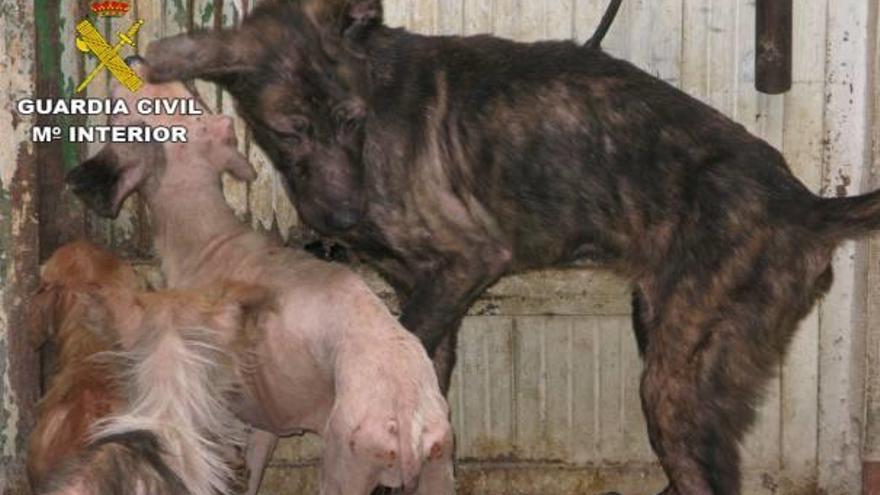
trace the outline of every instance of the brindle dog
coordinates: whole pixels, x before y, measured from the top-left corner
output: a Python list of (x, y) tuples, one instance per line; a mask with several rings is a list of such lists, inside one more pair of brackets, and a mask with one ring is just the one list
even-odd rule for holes
[(504, 274), (591, 260), (630, 279), (634, 288), (634, 321), (645, 366), (641, 391), (651, 442), (670, 480), (666, 495), (727, 495), (740, 493), (738, 441), (752, 422), (761, 388), (778, 364), (798, 324), (832, 283), (831, 258), (836, 245), (880, 227), (880, 193), (851, 198), (817, 198), (793, 176), (779, 152), (718, 112), (626, 62), (570, 42), (517, 43), (489, 36), (457, 37), (423, 36), (383, 26), (380, 0), (299, 0), (264, 4), (239, 29), (170, 38), (149, 46), (148, 57), (156, 80), (199, 77), (220, 83), (237, 98), (240, 111), (287, 182), (304, 221), (322, 233), (341, 239), (380, 269), (402, 297), (404, 322), (436, 356), (443, 379), (450, 373), (457, 328), (471, 303)]

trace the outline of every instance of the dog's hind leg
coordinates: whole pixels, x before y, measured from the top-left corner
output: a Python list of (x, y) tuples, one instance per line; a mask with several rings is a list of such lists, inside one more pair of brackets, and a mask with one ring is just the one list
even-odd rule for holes
[(641, 384), (641, 395), (651, 443), (670, 481), (664, 495), (736, 495), (740, 493), (739, 442), (753, 421), (763, 386), (773, 374), (798, 323), (831, 283), (826, 254), (788, 250), (768, 251), (769, 243), (756, 242), (714, 262), (714, 270), (695, 269), (663, 284), (642, 285), (653, 289), (643, 292), (655, 314), (639, 320), (644, 346), (645, 368)]
[(460, 320), (443, 338), (437, 348), (433, 357), (433, 362), (438, 379), (441, 392), (444, 396), (447, 396), (450, 388), (452, 375), (457, 359), (457, 349), (458, 333), (460, 329)]
[(644, 359), (647, 343), (647, 329), (650, 325), (650, 310), (649, 305), (641, 289), (635, 288), (631, 295), (631, 304), (633, 328), (640, 356)]
[[(688, 352), (663, 356), (652, 350), (649, 354), (642, 380), (641, 395), (651, 443), (669, 479), (669, 485), (662, 495), (739, 495), (739, 461), (737, 441), (753, 415), (749, 402), (730, 389), (726, 377), (710, 376), (726, 374), (723, 367), (736, 359), (736, 355), (715, 355), (709, 370), (702, 367), (701, 358), (696, 358), (696, 362), (689, 362)], [(724, 346), (719, 342), (709, 344), (713, 349), (707, 352), (714, 353)], [(704, 390), (708, 386), (718, 390)]]

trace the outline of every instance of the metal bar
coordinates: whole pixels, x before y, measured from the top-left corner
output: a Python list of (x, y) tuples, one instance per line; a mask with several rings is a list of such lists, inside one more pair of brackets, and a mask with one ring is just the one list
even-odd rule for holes
[(791, 89), (792, 81), (792, 0), (757, 0), (756, 9), (756, 71), (755, 84), (758, 91), (769, 94), (779, 94), (784, 93)]

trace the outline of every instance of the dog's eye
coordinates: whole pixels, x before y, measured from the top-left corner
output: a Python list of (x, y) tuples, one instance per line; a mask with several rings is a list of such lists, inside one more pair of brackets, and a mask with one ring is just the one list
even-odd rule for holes
[(296, 179), (303, 180), (308, 178), (310, 174), (309, 168), (306, 164), (302, 163), (297, 163), (293, 168), (294, 175)]
[(363, 121), (365, 113), (361, 106), (355, 103), (346, 103), (338, 106), (333, 112), (333, 116), (337, 129), (343, 132), (350, 133), (357, 131), (360, 127)]
[(290, 132), (292, 134), (296, 134), (301, 136), (305, 136), (310, 132), (311, 126), (310, 122), (304, 118), (296, 117), (291, 119)]
[(339, 130), (345, 133), (354, 133), (361, 127), (362, 119), (349, 117), (341, 121), (337, 125)]
[(304, 141), (311, 134), (311, 123), (305, 117), (293, 116), (284, 119), (283, 121), (271, 126), (274, 131), (285, 138), (293, 141), (298, 144)]

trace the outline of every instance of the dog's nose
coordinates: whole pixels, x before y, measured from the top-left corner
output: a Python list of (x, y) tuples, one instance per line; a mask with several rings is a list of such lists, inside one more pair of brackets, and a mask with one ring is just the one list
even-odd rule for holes
[(144, 58), (143, 58), (139, 55), (131, 55), (127, 57), (124, 60), (127, 65), (131, 66), (139, 64), (145, 64), (146, 62)]
[(356, 225), (361, 216), (351, 209), (345, 208), (333, 212), (327, 215), (325, 219), (325, 222), (328, 228), (334, 231), (345, 231), (350, 229)]

